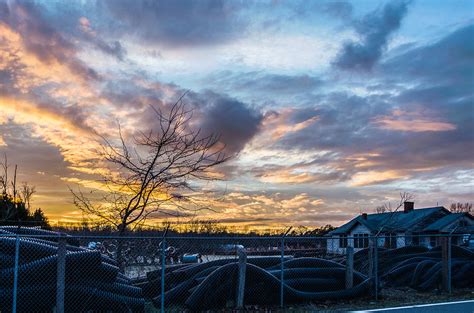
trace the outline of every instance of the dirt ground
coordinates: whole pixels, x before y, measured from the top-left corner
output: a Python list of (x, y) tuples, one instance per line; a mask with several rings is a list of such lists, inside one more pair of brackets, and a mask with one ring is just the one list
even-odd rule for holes
[(305, 306), (289, 307), (282, 310), (276, 310), (271, 312), (316, 312), (346, 312), (354, 310), (372, 309), (388, 307), (404, 306), (409, 305), (434, 303), (439, 302), (466, 300), (474, 300), (474, 289), (463, 289), (453, 290), (451, 294), (443, 293), (439, 291), (429, 292), (417, 292), (416, 290), (406, 287), (401, 288), (386, 288), (381, 291), (377, 301), (372, 298), (363, 298), (346, 301), (341, 300), (336, 303), (333, 302), (317, 303)]

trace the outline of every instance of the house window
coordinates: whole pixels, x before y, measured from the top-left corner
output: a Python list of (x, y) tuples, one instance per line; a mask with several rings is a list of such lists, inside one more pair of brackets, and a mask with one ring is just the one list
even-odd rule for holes
[(430, 246), (432, 247), (436, 247), (437, 245), (437, 237), (435, 236), (431, 236), (430, 239)]
[(354, 234), (354, 247), (357, 248), (367, 248), (369, 245), (369, 235), (367, 234)]
[(345, 235), (340, 235), (339, 238), (339, 247), (342, 248), (346, 248), (348, 246), (348, 242), (347, 235), (343, 234)]
[(385, 237), (385, 246), (386, 248), (395, 249), (397, 246), (397, 238), (396, 234), (392, 233), (387, 233)]

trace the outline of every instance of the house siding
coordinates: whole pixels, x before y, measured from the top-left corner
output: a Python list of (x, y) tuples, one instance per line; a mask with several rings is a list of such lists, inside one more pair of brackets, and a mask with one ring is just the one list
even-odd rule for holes
[(406, 233), (397, 233), (396, 243), (396, 247), (398, 248), (406, 246), (407, 242), (406, 241)]
[[(339, 246), (339, 241), (340, 237), (341, 236), (337, 235), (336, 236), (332, 236), (329, 240), (328, 238), (327, 252), (330, 253), (344, 254), (346, 252), (346, 248), (342, 247)], [(348, 246), (354, 247), (354, 238), (353, 238), (355, 234), (368, 234), (370, 237), (371, 233), (370, 230), (365, 226), (361, 224), (357, 224), (347, 235), (348, 239)], [(363, 249), (362, 248), (354, 248), (354, 251), (358, 251)]]

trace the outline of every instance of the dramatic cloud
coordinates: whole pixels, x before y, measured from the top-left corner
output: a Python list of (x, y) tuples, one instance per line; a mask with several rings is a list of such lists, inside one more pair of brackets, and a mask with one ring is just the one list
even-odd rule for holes
[(14, 31), (20, 35), (22, 43), (27, 51), (33, 54), (43, 62), (48, 64), (59, 63), (68, 67), (72, 73), (80, 77), (85, 80), (94, 80), (99, 78), (97, 73), (93, 69), (89, 67), (77, 57), (77, 49), (74, 44), (53, 28), (50, 25), (45, 19), (41, 11), (40, 7), (32, 2), (4, 2), (0, 4), (0, 22), (4, 23)]
[[(463, 168), (473, 161), (468, 152), (474, 149), (474, 131), (472, 123), (472, 103), (474, 96), (468, 82), (472, 80), (474, 57), (470, 43), (463, 44), (473, 32), (473, 26), (462, 28), (431, 44), (421, 47), (415, 47), (380, 65), (377, 71), (380, 80), (388, 84), (374, 94), (363, 96), (356, 96), (349, 93), (331, 93), (317, 97), (317, 104), (313, 110), (299, 111), (299, 115), (306, 115), (305, 119), (313, 118), (317, 121), (295, 131), (290, 131), (279, 137), (274, 146), (279, 150), (289, 147), (302, 151), (331, 151), (335, 153), (331, 159), (320, 158), (316, 168), (312, 162), (301, 165), (289, 167), (280, 165), (257, 175), (265, 181), (295, 183), (308, 183), (320, 181), (321, 173), (337, 178), (332, 182), (347, 182), (354, 186), (363, 186), (386, 183), (418, 177), (434, 170), (442, 170), (446, 173)], [(405, 87), (398, 87), (393, 94), (393, 86), (403, 86), (407, 80), (412, 83)], [(415, 60), (413, 67), (405, 66)], [(443, 78), (438, 76), (438, 72), (444, 72)], [(458, 57), (452, 58), (453, 53)]]
[(215, 44), (226, 42), (243, 34), (246, 24), (238, 15), (241, 6), (239, 2), (216, 0), (188, 0), (182, 1), (164, 0), (154, 1), (140, 0), (131, 2), (126, 0), (111, 0), (104, 3), (108, 10), (116, 17), (116, 21), (122, 25), (122, 29), (144, 41), (161, 44), (172, 47)]
[(318, 112), (316, 111), (299, 110), (291, 109), (285, 109), (280, 111), (269, 111), (264, 115), (263, 126), (271, 136), (265, 135), (264, 139), (268, 145), (268, 139), (274, 141), (279, 139), (290, 133), (298, 132), (308, 127), (319, 119)]
[(439, 86), (449, 84), (453, 89), (445, 96), (451, 96), (455, 94), (459, 91), (464, 92), (471, 83), (474, 76), (474, 43), (471, 39), (474, 35), (474, 25), (471, 24), (458, 29), (434, 43), (412, 49), (381, 64), (380, 72), (389, 74), (391, 79), (405, 79), (408, 77), (421, 83)]
[(223, 72), (211, 76), (209, 80), (213, 85), (226, 90), (233, 90), (255, 94), (262, 94), (266, 95), (271, 94), (295, 95), (299, 93), (307, 93), (323, 86), (324, 81), (316, 77), (305, 74), (303, 75), (297, 75), (269, 74), (261, 72), (234, 73), (230, 71), (223, 71)]
[(237, 100), (208, 92), (198, 96), (205, 106), (204, 108), (201, 108), (202, 118), (199, 124), (200, 128), (206, 133), (213, 133), (219, 135), (222, 143), (226, 145), (226, 151), (229, 153), (237, 153), (255, 136), (259, 129), (263, 117), (259, 112), (249, 107), (243, 103)]
[[(195, 189), (196, 203), (213, 210), (199, 212), (200, 218), (253, 227), (340, 224), (355, 215), (398, 197), (399, 190), (417, 193), (417, 206), (472, 200), (474, 133), (473, 114), (474, 28), (469, 10), (462, 6), (418, 0), (412, 7), (409, 1), (394, 1), (384, 5), (375, 2), (317, 1), (261, 1), (251, 3), (225, 0), (141, 1), (110, 0), (69, 2), (0, 0), (0, 155), (5, 152), (21, 169), (19, 178), (38, 186), (34, 205), (41, 206), (52, 219), (79, 220), (82, 216), (71, 204), (67, 187), (78, 184), (86, 190), (102, 190), (96, 176), (108, 170), (97, 158), (98, 134), (115, 137), (118, 120), (127, 139), (142, 130), (159, 129), (152, 105), (166, 111), (185, 91), (184, 103), (194, 112), (190, 128), (201, 129), (203, 135), (218, 134), (232, 160), (215, 170), (224, 181), (204, 182)], [(166, 208), (155, 219), (169, 218), (174, 209)], [(439, 18), (436, 10), (443, 10), (443, 19)]]
[(229, 155), (239, 153), (244, 147), (259, 131), (263, 116), (258, 110), (242, 102), (228, 96), (209, 91), (197, 92), (189, 92), (173, 84), (165, 84), (157, 82), (140, 80), (135, 81), (124, 80), (111, 82), (105, 86), (102, 94), (115, 106), (121, 110), (121, 122), (133, 132), (140, 130), (158, 129), (156, 117), (151, 106), (157, 107), (165, 111), (182, 96), (186, 94), (182, 101), (193, 113), (192, 128), (200, 129), (203, 136), (214, 134), (219, 137), (220, 142), (226, 146), (225, 150)]
[(380, 59), (389, 39), (390, 35), (400, 27), (402, 19), (406, 14), (408, 7), (410, 1), (403, 0), (387, 3), (383, 8), (372, 12), (359, 21), (354, 22), (354, 26), (360, 38), (360, 42), (349, 42), (345, 43), (340, 54), (334, 63), (339, 68), (351, 70), (370, 70), (376, 62)]
[(114, 41), (110, 43), (102, 39), (92, 27), (91, 22), (85, 17), (80, 17), (78, 23), (78, 29), (79, 27), (81, 37), (86, 41), (90, 43), (101, 51), (105, 53), (116, 57), (118, 60), (123, 61), (126, 54), (126, 51), (119, 41)]

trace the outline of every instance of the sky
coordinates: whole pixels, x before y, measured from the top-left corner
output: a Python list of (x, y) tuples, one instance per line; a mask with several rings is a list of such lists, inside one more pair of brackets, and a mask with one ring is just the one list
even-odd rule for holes
[(18, 180), (37, 186), (32, 206), (42, 208), (52, 221), (77, 221), (84, 216), (74, 207), (69, 189), (93, 190), (99, 188), (96, 181), (102, 168), (94, 152), (98, 146), (97, 134), (116, 136), (118, 122), (128, 133), (152, 128), (157, 124), (150, 114), (151, 106), (167, 106), (188, 91), (183, 101), (194, 110), (193, 126), (217, 134), (231, 159), (219, 168), (223, 180), (199, 184), (202, 192), (196, 196), (214, 210), (200, 212), (197, 218), (218, 220), (230, 225), (251, 227), (339, 225), (362, 212), (372, 213), (376, 207), (398, 199), (400, 191), (415, 194), (415, 208), (474, 201), (474, 93), (474, 2), (469, 0), (359, 1), (318, 1), (278, 0), (258, 1), (182, 0), (20, 1), (0, 0), (0, 153), (19, 166)]

